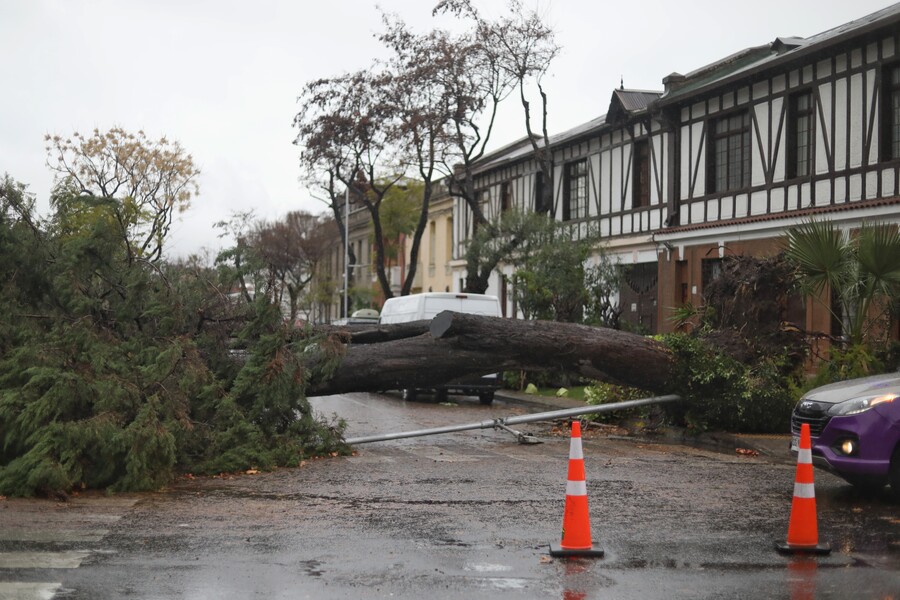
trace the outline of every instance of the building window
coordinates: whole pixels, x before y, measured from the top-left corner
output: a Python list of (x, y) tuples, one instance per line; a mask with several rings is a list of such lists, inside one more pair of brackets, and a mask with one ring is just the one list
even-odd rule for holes
[(722, 270), (722, 259), (718, 258), (712, 259), (702, 259), (701, 264), (701, 291), (705, 291), (708, 285), (720, 277)]
[(634, 142), (633, 171), (633, 181), (632, 204), (633, 208), (649, 207), (650, 203), (650, 163), (649, 142), (645, 140)]
[(435, 266), (436, 262), (437, 237), (436, 232), (436, 224), (434, 220), (429, 223), (429, 266), (433, 268)]
[(900, 62), (885, 67), (882, 73), (882, 125), (881, 129), (882, 153), (882, 160), (891, 160), (900, 158)]
[(812, 93), (808, 91), (792, 95), (789, 99), (787, 161), (787, 178), (805, 177), (811, 174), (811, 166), (814, 118), (814, 110)]
[(491, 212), (491, 193), (489, 189), (485, 189), (477, 193), (479, 207), (483, 215), (487, 218)]
[(565, 165), (564, 178), (565, 185), (564, 190), (563, 217), (564, 221), (580, 219), (587, 216), (587, 162), (585, 158)]
[(534, 184), (534, 210), (538, 213), (546, 213), (550, 211), (553, 204), (544, 202), (544, 195), (545, 185), (544, 176), (542, 171), (538, 171), (535, 173)]
[(456, 225), (456, 234), (454, 237), (455, 247), (454, 258), (465, 256), (466, 246), (466, 240), (473, 238), (477, 229), (475, 225), (474, 214), (468, 202), (461, 200), (459, 205), (462, 218), (461, 222)]
[(446, 229), (446, 261), (448, 262), (454, 258), (453, 253), (453, 218), (449, 217), (447, 220)]
[(510, 182), (506, 181), (501, 184), (500, 201), (501, 205), (500, 206), (501, 213), (511, 208), (511, 186)]
[(707, 193), (722, 192), (750, 187), (750, 115), (747, 111), (714, 120), (710, 124), (709, 147), (708, 146)]

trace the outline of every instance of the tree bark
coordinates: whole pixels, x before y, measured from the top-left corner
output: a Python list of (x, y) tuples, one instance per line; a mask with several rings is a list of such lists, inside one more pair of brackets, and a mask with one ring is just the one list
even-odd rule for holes
[[(589, 378), (641, 388), (653, 392), (669, 392), (674, 368), (674, 358), (663, 345), (649, 338), (621, 331), (567, 323), (505, 319), (444, 311), (431, 321), (429, 334), (398, 338), (390, 333), (394, 326), (381, 325), (377, 328), (388, 341), (372, 343), (354, 343), (353, 333), (340, 362), (329, 379), (311, 382), (308, 395), (321, 395), (359, 391), (378, 391), (439, 385), (465, 376), (484, 375), (504, 370), (568, 370)], [(404, 324), (406, 334), (412, 333), (421, 324)]]
[(386, 325), (376, 324), (322, 325), (316, 326), (316, 331), (328, 334), (336, 334), (352, 344), (373, 344), (419, 336), (428, 333), (430, 321), (426, 320)]

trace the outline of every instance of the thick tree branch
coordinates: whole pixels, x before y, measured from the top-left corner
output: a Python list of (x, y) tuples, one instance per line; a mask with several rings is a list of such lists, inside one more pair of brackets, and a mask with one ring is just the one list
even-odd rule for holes
[[(465, 376), (484, 375), (503, 370), (568, 370), (590, 378), (637, 387), (654, 392), (670, 391), (674, 368), (674, 358), (663, 345), (649, 338), (616, 330), (560, 322), (514, 320), (454, 313), (445, 310), (431, 321), (429, 334), (397, 339), (390, 333), (395, 326), (379, 326), (388, 341), (377, 343), (350, 343), (329, 381), (313, 381), (308, 392), (311, 396), (356, 391), (377, 391), (415, 387), (428, 387), (448, 382)], [(404, 324), (409, 328), (419, 324)]]

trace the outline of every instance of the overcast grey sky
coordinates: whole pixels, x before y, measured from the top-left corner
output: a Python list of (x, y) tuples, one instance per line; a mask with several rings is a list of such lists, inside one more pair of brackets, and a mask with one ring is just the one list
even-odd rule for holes
[[(376, 3), (365, 0), (0, 0), (0, 169), (26, 184), (45, 208), (53, 178), (46, 165), (43, 134), (68, 134), (118, 126), (180, 141), (201, 168), (200, 194), (173, 229), (168, 255), (218, 249), (223, 244), (212, 225), (236, 211), (254, 208), (258, 216), (275, 220), (291, 210), (325, 210), (299, 183), (298, 148), (292, 145), (297, 98), (305, 82), (365, 67), (383, 51), (373, 36), (381, 23)], [(881, 0), (756, 0), (739, 4), (720, 0), (636, 0), (612, 3), (595, 0), (524, 0), (527, 7), (536, 7), (556, 31), (563, 49), (545, 83), (549, 93), (551, 133), (559, 132), (607, 112), (611, 91), (623, 76), (626, 89), (662, 89), (661, 78), (674, 71), (685, 73), (747, 47), (767, 43), (779, 36), (807, 37), (892, 4)], [(432, 26), (432, 0), (378, 0), (378, 7), (401, 16), (421, 32)], [(497, 147), (524, 135), (520, 108), (512, 100), (503, 112), (492, 146)], [(506, 0), (482, 0), (477, 4), (489, 14), (499, 14)]]

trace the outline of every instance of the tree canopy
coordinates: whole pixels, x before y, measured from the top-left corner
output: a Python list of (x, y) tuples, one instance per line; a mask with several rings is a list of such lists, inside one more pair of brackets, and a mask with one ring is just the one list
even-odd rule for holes
[(105, 133), (95, 129), (89, 137), (77, 132), (68, 137), (46, 135), (48, 164), (57, 177), (53, 200), (57, 204), (74, 200), (74, 205), (60, 211), (74, 220), (73, 208), (84, 208), (78, 197), (93, 197), (111, 201), (107, 207), (125, 243), (124, 248), (129, 259), (140, 258), (157, 262), (162, 256), (163, 242), (170, 228), (175, 212), (187, 209), (193, 196), (198, 193), (197, 179), (199, 172), (191, 157), (179, 144), (164, 137), (152, 141), (142, 130), (134, 134), (116, 126)]
[[(264, 296), (251, 304), (233, 302), (228, 296), (231, 272), (189, 265), (155, 263), (129, 254), (119, 219), (121, 206), (115, 199), (79, 193), (54, 204), (54, 214), (45, 222), (37, 218), (24, 188), (6, 177), (0, 191), (0, 351), (0, 494), (15, 495), (62, 493), (89, 487), (116, 491), (158, 489), (179, 472), (210, 473), (296, 464), (306, 457), (340, 450), (339, 423), (325, 423), (313, 415), (303, 391), (309, 372), (299, 358), (310, 341), (294, 335), (294, 328), (285, 324), (277, 306)], [(242, 365), (229, 356), (229, 347), (243, 344), (248, 360)]]
[[(393, 295), (383, 267), (386, 258), (381, 229), (381, 203), (392, 184), (415, 178), (423, 183), (419, 215), (411, 237), (409, 271), (404, 281), (413, 281), (429, 206), (438, 180), (443, 178), (449, 194), (464, 200), (476, 227), (493, 227), (483, 212), (480, 190), (475, 189), (475, 167), (489, 146), (499, 104), (517, 89), (526, 114), (525, 127), (546, 182), (552, 179), (547, 122), (547, 96), (540, 83), (558, 49), (551, 30), (535, 12), (524, 11), (519, 2), (510, 3), (507, 16), (488, 22), (465, 0), (444, 1), (435, 5), (434, 14), (449, 13), (460, 17), (467, 29), (457, 34), (436, 28), (421, 34), (412, 30), (398, 17), (384, 15), (382, 33), (378, 36), (390, 52), (386, 60), (374, 62), (368, 69), (307, 82), (299, 100), (302, 107), (294, 121), (298, 133), (295, 143), (301, 147), (301, 166), (307, 183), (324, 194), (344, 237), (343, 193), (349, 192), (352, 202), (368, 208), (375, 231), (375, 270), (385, 298)], [(469, 263), (466, 291), (484, 293), (494, 265)], [(540, 137), (533, 132), (530, 91), (535, 84), (541, 97)], [(546, 186), (537, 208), (544, 212), (550, 208), (551, 186)]]

